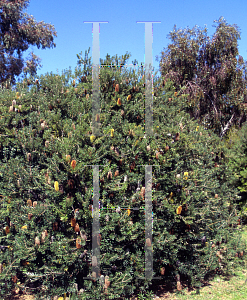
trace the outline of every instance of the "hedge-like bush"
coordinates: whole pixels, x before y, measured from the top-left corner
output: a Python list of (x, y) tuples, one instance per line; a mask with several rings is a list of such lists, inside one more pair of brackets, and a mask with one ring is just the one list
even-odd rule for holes
[[(145, 85), (143, 72), (139, 73), (102, 68), (100, 72), (101, 98), (100, 120), (103, 137), (92, 137), (91, 121), (92, 115), (92, 75), (89, 69), (77, 69), (74, 74), (69, 70), (62, 75), (48, 74), (33, 81), (29, 78), (12, 90), (3, 88), (0, 94), (0, 229), (1, 296), (10, 294), (14, 287), (27, 288), (41, 297), (47, 295), (61, 295), (75, 291), (75, 283), (84, 290), (83, 299), (120, 299), (148, 287), (152, 283), (145, 279), (145, 218), (145, 165), (152, 165), (153, 257), (153, 276), (162, 278), (161, 282), (169, 282), (181, 289), (181, 282), (187, 282), (191, 287), (200, 286), (206, 276), (218, 270), (227, 271), (245, 248), (240, 239), (240, 232), (235, 230), (238, 218), (236, 208), (237, 188), (229, 188), (225, 176), (226, 164), (223, 158), (224, 149), (223, 144), (217, 136), (206, 131), (194, 121), (182, 110), (185, 98), (174, 92), (172, 82), (167, 82), (163, 88), (160, 79), (154, 78), (155, 95), (153, 103), (154, 137), (144, 136), (144, 99)], [(91, 276), (92, 256), (92, 233), (93, 165), (99, 165), (100, 205), (100, 269), (104, 279), (103, 285), (97, 280), (84, 279)], [(215, 162), (216, 152), (221, 154), (219, 161)]]

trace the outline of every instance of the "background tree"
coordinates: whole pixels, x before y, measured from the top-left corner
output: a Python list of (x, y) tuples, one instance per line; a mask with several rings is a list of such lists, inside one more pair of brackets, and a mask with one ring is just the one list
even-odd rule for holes
[(237, 41), (240, 37), (238, 26), (234, 25), (229, 25), (222, 16), (218, 21), (214, 21), (217, 25), (216, 31), (211, 40), (207, 35), (207, 29), (199, 30), (197, 26), (192, 29), (177, 30), (175, 25), (173, 30), (168, 36), (172, 41), (162, 54), (160, 62), (160, 71), (165, 80), (169, 78), (173, 80), (176, 91), (182, 94), (188, 94), (188, 101), (186, 104), (186, 111), (190, 113), (191, 117), (199, 120), (208, 130), (210, 128), (222, 138), (232, 125), (237, 124), (240, 128), (242, 123), (246, 121), (247, 103), (246, 78), (246, 63), (240, 55), (239, 56)]
[[(15, 82), (15, 76), (19, 76), (23, 70), (24, 66), (24, 60), (21, 54), (28, 49), (30, 45), (36, 45), (39, 49), (41, 45), (43, 49), (55, 46), (54, 40), (54, 36), (57, 36), (53, 25), (47, 24), (42, 21), (38, 22), (31, 16), (22, 11), (27, 8), (29, 1), (23, 0), (0, 0), (0, 83), (4, 82), (9, 79), (13, 85)], [(25, 71), (29, 70), (33, 74), (36, 72), (39, 59), (31, 54), (32, 58), (26, 67)]]

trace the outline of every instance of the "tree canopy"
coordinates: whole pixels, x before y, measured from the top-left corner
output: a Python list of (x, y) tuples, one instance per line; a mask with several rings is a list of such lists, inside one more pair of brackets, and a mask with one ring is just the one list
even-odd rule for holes
[(31, 44), (43, 49), (57, 46), (54, 42), (54, 37), (57, 36), (53, 25), (48, 24), (43, 21), (37, 22), (32, 15), (29, 15), (23, 11), (28, 7), (29, 1), (23, 0), (0, 0), (0, 84), (8, 80), (13, 84), (15, 83), (15, 76), (19, 76), (23, 71), (32, 75), (35, 73), (39, 64), (39, 58), (32, 53), (31, 54), (31, 59), (27, 61), (26, 66), (24, 65), (23, 52), (27, 50)]
[(180, 94), (188, 94), (188, 100), (186, 109), (193, 118), (197, 119), (207, 128), (213, 129), (219, 136), (223, 137), (229, 128), (233, 125), (237, 124), (240, 128), (242, 123), (246, 121), (247, 104), (246, 75), (246, 62), (244, 62), (243, 57), (239, 55), (237, 42), (240, 37), (239, 29), (237, 25), (229, 25), (222, 16), (218, 21), (214, 21), (217, 25), (215, 33), (211, 40), (207, 35), (207, 28), (200, 29), (196, 26), (192, 29), (177, 29), (175, 24), (173, 31), (168, 36), (172, 43), (161, 52), (160, 71), (165, 80), (172, 79), (176, 90)]

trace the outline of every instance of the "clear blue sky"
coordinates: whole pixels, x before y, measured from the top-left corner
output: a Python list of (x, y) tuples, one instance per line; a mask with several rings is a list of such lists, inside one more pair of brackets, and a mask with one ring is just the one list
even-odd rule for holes
[(135, 23), (138, 21), (160, 21), (160, 24), (153, 24), (153, 65), (156, 71), (159, 67), (159, 63), (156, 60), (156, 55), (160, 55), (163, 48), (167, 46), (170, 40), (167, 37), (168, 33), (172, 30), (175, 24), (179, 28), (193, 27), (197, 25), (203, 29), (206, 25), (208, 29), (208, 34), (210, 38), (215, 31), (214, 20), (218, 20), (222, 15), (230, 25), (235, 24), (239, 26), (241, 37), (239, 41), (239, 53), (247, 61), (247, 2), (243, 0), (210, 0), (206, 1), (198, 0), (175, 0), (171, 1), (159, 0), (146, 1), (144, 0), (126, 1), (112, 0), (108, 1), (90, 0), (86, 1), (82, 0), (31, 0), (27, 12), (35, 17), (36, 21), (42, 21), (54, 25), (57, 32), (57, 38), (55, 38), (56, 48), (41, 50), (33, 46), (28, 50), (32, 51), (42, 59), (41, 64), (44, 66), (38, 71), (38, 75), (50, 72), (61, 74), (62, 70), (69, 68), (75, 69), (77, 62), (76, 54), (83, 52), (83, 57), (86, 50), (90, 47), (90, 51), (89, 56), (92, 56), (92, 24), (82, 22), (87, 21), (108, 21), (109, 23), (100, 25), (100, 58), (105, 59), (107, 53), (111, 55), (124, 55), (127, 51), (132, 54), (128, 62), (130, 65), (135, 58), (139, 64), (144, 61), (144, 40), (145, 24)]

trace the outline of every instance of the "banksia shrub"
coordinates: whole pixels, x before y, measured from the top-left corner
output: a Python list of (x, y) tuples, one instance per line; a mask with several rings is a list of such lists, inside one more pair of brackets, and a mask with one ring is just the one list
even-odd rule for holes
[[(223, 143), (216, 135), (202, 129), (196, 131), (198, 123), (182, 110), (185, 100), (178, 94), (175, 98), (173, 84), (167, 80), (165, 87), (158, 91), (153, 103), (154, 115), (154, 136), (148, 136), (145, 131), (143, 81), (130, 71), (127, 85), (125, 72), (108, 68), (101, 68), (100, 85), (106, 89), (100, 95), (101, 123), (99, 136), (92, 140), (92, 107), (89, 95), (92, 90), (92, 69), (89, 64), (85, 69), (79, 65), (74, 74), (68, 71), (61, 75), (48, 74), (40, 77), (38, 86), (32, 84), (27, 88), (18, 86), (23, 104), (22, 111), (8, 112), (9, 103), (13, 100), (13, 91), (4, 89), (0, 95), (0, 107), (2, 119), (0, 119), (0, 228), (0, 239), (5, 251), (0, 251), (0, 262), (9, 268), (3, 268), (0, 281), (2, 297), (10, 294), (14, 285), (11, 276), (17, 276), (24, 288), (32, 288), (36, 294), (49, 297), (60, 295), (72, 290), (75, 283), (84, 290), (85, 299), (126, 298), (142, 287), (147, 289), (150, 282), (136, 279), (145, 277), (145, 245), (153, 248), (153, 276), (163, 276), (163, 282), (169, 282), (180, 290), (185, 279), (190, 286), (199, 286), (206, 275), (215, 272), (218, 267), (225, 271), (242, 253), (246, 249), (240, 238), (240, 232), (235, 229), (239, 219), (236, 203), (239, 190), (229, 185), (226, 176), (227, 165), (224, 159), (213, 160), (216, 152), (226, 152)], [(100, 273), (105, 277), (101, 286), (97, 279), (87, 280), (92, 274), (93, 240), (100, 248)], [(145, 238), (145, 202), (150, 196), (152, 200), (152, 238)], [(92, 229), (96, 209), (99, 208), (100, 238)], [(118, 98), (127, 99), (123, 114), (116, 104)], [(72, 78), (79, 78), (77, 94), (71, 86)], [(120, 93), (114, 90), (113, 81), (122, 83)], [(94, 196), (100, 199), (96, 208), (93, 204)], [(222, 245), (228, 251), (219, 254)], [(29, 265), (23, 265), (20, 261), (30, 261)], [(154, 76), (154, 86), (160, 82)], [(99, 187), (95, 195), (94, 186)], [(69, 87), (71, 92), (64, 94)], [(167, 100), (174, 97), (171, 103)], [(150, 172), (148, 165), (153, 167)]]

